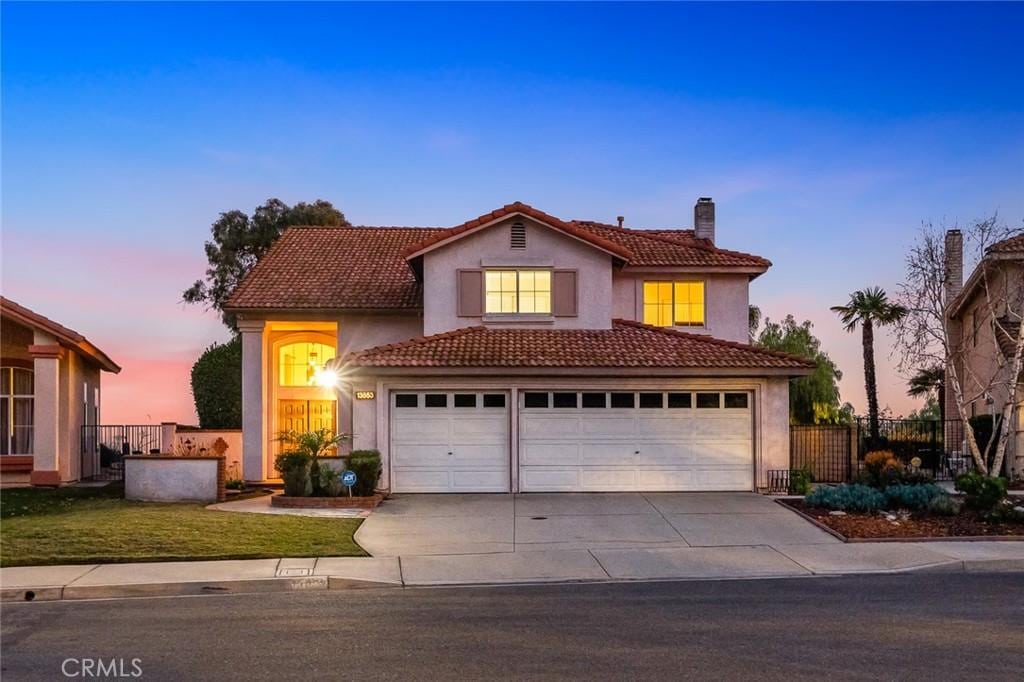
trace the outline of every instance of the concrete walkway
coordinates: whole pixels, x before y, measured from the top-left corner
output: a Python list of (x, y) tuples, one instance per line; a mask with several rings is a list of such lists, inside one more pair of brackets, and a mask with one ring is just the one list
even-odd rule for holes
[(380, 507), (363, 524), (355, 537), (373, 558), (313, 558), (0, 568), (0, 596), (4, 600), (92, 599), (143, 596), (379, 587), (652, 580), (708, 580), (926, 571), (1024, 571), (1024, 541), (842, 543), (771, 499), (752, 494), (440, 495), (397, 496)]
[(271, 495), (262, 495), (257, 497), (208, 505), (207, 509), (219, 511), (315, 517), (338, 518), (367, 518), (370, 514), (370, 510), (358, 509), (337, 509), (291, 508), (275, 507), (271, 506)]

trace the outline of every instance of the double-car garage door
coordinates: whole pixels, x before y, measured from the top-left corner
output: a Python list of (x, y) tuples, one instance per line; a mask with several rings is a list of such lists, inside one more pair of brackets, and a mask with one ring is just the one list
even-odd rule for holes
[[(524, 492), (555, 491), (650, 491), (751, 490), (753, 486), (753, 440), (751, 396), (748, 392), (703, 390), (685, 391), (524, 391), (518, 393), (519, 445), (519, 489)], [(391, 459), (392, 489), (398, 492), (507, 492), (511, 483), (510, 394), (505, 392), (437, 391), (399, 392), (391, 393)]]

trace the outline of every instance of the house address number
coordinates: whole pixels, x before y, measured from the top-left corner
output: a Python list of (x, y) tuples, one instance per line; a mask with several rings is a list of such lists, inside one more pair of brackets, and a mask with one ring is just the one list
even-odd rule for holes
[(375, 397), (375, 391), (362, 390), (364, 391), (356, 391), (355, 396), (357, 400), (373, 400)]

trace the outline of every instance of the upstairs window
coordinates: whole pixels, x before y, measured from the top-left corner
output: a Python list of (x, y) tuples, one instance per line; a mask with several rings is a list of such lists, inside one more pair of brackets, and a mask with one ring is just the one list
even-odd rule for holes
[(485, 274), (485, 310), (486, 314), (505, 313), (528, 313), (551, 314), (551, 270), (488, 270)]
[(705, 326), (705, 284), (701, 281), (645, 281), (643, 285), (643, 322), (655, 326)]
[(312, 342), (299, 342), (285, 345), (280, 348), (278, 361), (279, 367), (279, 385), (287, 387), (306, 386), (317, 386), (326, 363), (335, 357), (335, 350), (333, 346)]

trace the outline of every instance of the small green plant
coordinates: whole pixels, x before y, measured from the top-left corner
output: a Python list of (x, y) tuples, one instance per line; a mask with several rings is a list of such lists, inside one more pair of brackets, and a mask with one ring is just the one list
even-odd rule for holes
[(889, 485), (900, 482), (905, 473), (905, 468), (890, 450), (881, 450), (867, 453), (864, 459), (864, 484), (883, 489)]
[(788, 493), (791, 495), (806, 495), (812, 491), (814, 479), (813, 474), (809, 468), (805, 467), (800, 469), (791, 470), (790, 473)]
[(299, 497), (311, 495), (313, 490), (310, 478), (310, 470), (311, 458), (307, 453), (291, 451), (280, 454), (275, 458), (275, 467), (282, 477), (285, 495)]
[[(280, 433), (277, 440), (287, 446), (287, 453), (299, 454), (307, 458), (306, 474), (308, 478), (309, 495), (318, 495), (322, 493), (320, 485), (320, 471), (319, 458), (337, 450), (338, 446), (349, 439), (349, 435), (344, 433), (336, 434), (327, 428), (305, 432), (287, 431)], [(278, 467), (279, 471), (285, 472)]]
[(371, 450), (354, 450), (351, 454), (348, 461), (348, 468), (356, 473), (357, 480), (351, 491), (354, 496), (372, 496), (377, 487), (382, 470), (380, 452), (372, 448)]
[(956, 490), (965, 494), (965, 504), (968, 508), (984, 512), (992, 511), (1006, 498), (1008, 484), (1006, 478), (986, 476), (978, 472), (973, 471), (956, 476), (955, 483)]
[(319, 477), (320, 475), (320, 489), (326, 496), (336, 497), (343, 494), (344, 488), (341, 482), (341, 475), (339, 471), (328, 466), (320, 467)]
[(931, 514), (945, 516), (954, 516), (960, 512), (960, 504), (949, 495), (945, 494), (936, 496), (929, 500), (927, 511)]
[(835, 487), (819, 487), (805, 497), (805, 502), (808, 506), (826, 508), (835, 510), (871, 512), (885, 507), (887, 500), (885, 495), (877, 489), (862, 484), (843, 484)]
[(244, 486), (243, 480), (239, 478), (234, 478), (232, 479), (228, 479), (225, 483), (225, 488), (229, 490), (242, 490)]

